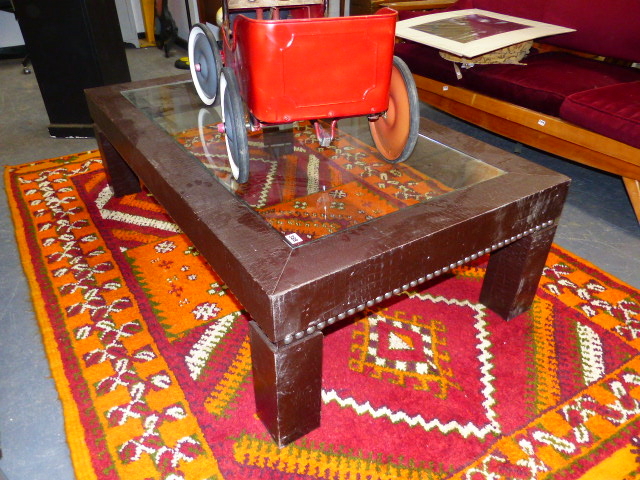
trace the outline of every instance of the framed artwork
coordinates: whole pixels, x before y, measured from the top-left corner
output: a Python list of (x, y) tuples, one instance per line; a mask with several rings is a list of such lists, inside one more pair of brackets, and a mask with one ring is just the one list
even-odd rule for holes
[(465, 57), (473, 57), (515, 44), (541, 37), (576, 31), (573, 29), (564, 27), (496, 13), (478, 9), (468, 9), (450, 12), (430, 14), (401, 21), (396, 24), (396, 36), (434, 47), (453, 54)]

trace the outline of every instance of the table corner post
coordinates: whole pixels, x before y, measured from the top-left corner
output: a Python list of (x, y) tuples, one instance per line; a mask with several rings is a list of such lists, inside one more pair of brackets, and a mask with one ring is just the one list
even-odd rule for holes
[(270, 341), (255, 322), (250, 321), (250, 337), (254, 388), (257, 413), (271, 435), (281, 448), (320, 426), (322, 371), (322, 349), (323, 335), (319, 330), (288, 345), (280, 346)]
[(114, 196), (120, 197), (141, 191), (141, 185), (137, 176), (98, 126), (94, 124), (94, 128), (95, 136), (101, 156), (104, 162), (108, 182), (114, 192)]
[(526, 311), (531, 305), (535, 296), (543, 269), (550, 250), (557, 226), (553, 226), (537, 231), (492, 253), (489, 262), (480, 294), (480, 302), (508, 321)]

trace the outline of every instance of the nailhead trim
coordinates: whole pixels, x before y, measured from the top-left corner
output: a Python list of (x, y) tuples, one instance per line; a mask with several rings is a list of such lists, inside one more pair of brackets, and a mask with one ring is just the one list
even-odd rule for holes
[(460, 260), (417, 279), (411, 282), (366, 302), (328, 319), (320, 322), (294, 334), (290, 334), (285, 337), (284, 342), (286, 344), (293, 343), (294, 339), (298, 340), (317, 331), (321, 330), (334, 323), (374, 305), (401, 293), (407, 290), (432, 279), (457, 267), (467, 263), (533, 233), (543, 228), (551, 226), (554, 222), (552, 219), (523, 232), (499, 242), (489, 247), (467, 256)]

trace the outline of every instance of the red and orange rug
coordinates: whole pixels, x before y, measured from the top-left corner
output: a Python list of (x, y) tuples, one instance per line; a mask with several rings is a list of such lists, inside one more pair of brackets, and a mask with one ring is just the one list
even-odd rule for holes
[(639, 477), (635, 435), (640, 433), (640, 293), (559, 247), (553, 248), (531, 311), (507, 323), (477, 302), (485, 265), (482, 260), (458, 269), (444, 279), (395, 298), (325, 337), (322, 427), (284, 449), (278, 449), (254, 414), (247, 316), (230, 292), (151, 196), (145, 193), (119, 198), (112, 197), (98, 153), (90, 152), (6, 168), (6, 183), (20, 249), (50, 364), (63, 404), (68, 439), (78, 479), (106, 480), (395, 479), (630, 479)]

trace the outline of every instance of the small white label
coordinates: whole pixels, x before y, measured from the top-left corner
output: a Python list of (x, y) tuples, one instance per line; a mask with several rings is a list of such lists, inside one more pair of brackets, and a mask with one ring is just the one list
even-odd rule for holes
[(448, 91), (449, 87), (446, 85), (442, 87), (443, 91)]
[(542, 119), (540, 119), (539, 118), (538, 123), (540, 126), (544, 126), (546, 125), (546, 121)]
[(294, 233), (291, 233), (285, 236), (285, 237), (289, 243), (293, 245), (298, 244), (303, 242), (303, 240), (298, 234)]

